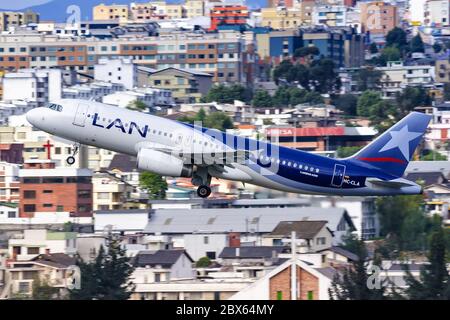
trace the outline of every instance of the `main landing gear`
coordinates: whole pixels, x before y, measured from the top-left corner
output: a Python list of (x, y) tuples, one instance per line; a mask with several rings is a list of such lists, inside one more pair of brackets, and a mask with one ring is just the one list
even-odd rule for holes
[(80, 146), (81, 145), (77, 143), (73, 145), (72, 150), (72, 155), (67, 158), (66, 160), (67, 164), (71, 166), (72, 165), (76, 162), (75, 156), (78, 154)]
[(207, 167), (198, 167), (194, 174), (192, 179), (192, 183), (196, 186), (198, 186), (197, 193), (197, 195), (201, 198), (206, 198), (210, 196), (211, 194), (211, 190), (210, 186), (211, 180), (211, 175), (209, 175)]

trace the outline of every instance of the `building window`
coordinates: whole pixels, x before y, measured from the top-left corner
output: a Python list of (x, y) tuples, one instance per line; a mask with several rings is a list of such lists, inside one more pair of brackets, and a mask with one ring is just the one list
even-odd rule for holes
[(32, 190), (25, 190), (24, 193), (24, 198), (27, 199), (35, 199), (36, 197), (36, 191)]
[(161, 280), (161, 274), (159, 273), (155, 273), (155, 282), (160, 282)]
[(59, 212), (63, 212), (64, 211), (64, 207), (62, 205), (58, 205), (56, 208), (56, 211)]
[(204, 236), (203, 240), (204, 244), (209, 244), (209, 237), (208, 236)]
[(31, 212), (35, 212), (36, 210), (36, 205), (32, 204), (27, 204), (25, 205), (24, 206), (24, 212), (30, 213)]
[(324, 237), (318, 237), (316, 240), (316, 244), (319, 245), (325, 245), (326, 243), (326, 238)]
[(16, 216), (16, 212), (14, 211), (9, 211), (8, 214), (8, 218), (15, 218)]
[(44, 195), (45, 194), (49, 194), (53, 193), (53, 190), (43, 190)]
[(53, 204), (46, 203), (42, 205), (44, 206), (42, 207), (47, 208), (52, 208), (53, 206)]
[(307, 300), (314, 300), (314, 296), (313, 291), (308, 291), (307, 296)]
[(39, 254), (39, 247), (28, 247), (27, 250), (27, 254), (31, 255), (31, 254), (35, 255), (33, 254)]

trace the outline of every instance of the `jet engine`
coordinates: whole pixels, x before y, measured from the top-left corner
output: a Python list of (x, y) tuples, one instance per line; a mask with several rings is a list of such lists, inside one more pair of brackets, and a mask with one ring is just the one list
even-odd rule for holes
[(139, 152), (137, 158), (137, 167), (142, 170), (149, 171), (163, 176), (178, 177), (192, 177), (193, 171), (193, 166), (184, 164), (183, 160), (181, 159), (166, 153), (150, 149), (143, 148)]

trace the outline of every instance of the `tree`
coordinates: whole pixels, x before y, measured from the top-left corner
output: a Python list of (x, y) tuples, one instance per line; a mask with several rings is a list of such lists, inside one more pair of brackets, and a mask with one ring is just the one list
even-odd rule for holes
[(420, 35), (421, 34), (418, 34), (412, 38), (410, 42), (410, 48), (411, 52), (421, 52), (421, 53), (425, 52), (424, 44)]
[(437, 43), (434, 43), (432, 47), (433, 47), (434, 52), (437, 53), (441, 52), (443, 48), (442, 45), (436, 42)]
[(406, 250), (417, 251), (422, 250), (426, 241), (425, 239), (431, 225), (430, 221), (427, 219), (423, 210), (423, 199), (422, 195), (417, 195), (413, 196), (379, 197), (376, 201), (376, 208), (380, 222), (380, 232), (381, 236), (392, 237), (396, 240), (398, 251)]
[(348, 115), (355, 116), (357, 113), (357, 102), (358, 100), (356, 96), (352, 94), (344, 94), (339, 96), (333, 100), (333, 104), (340, 110), (346, 112), (344, 113)]
[(203, 257), (201, 258), (197, 261), (196, 266), (198, 268), (205, 268), (210, 266), (211, 265), (211, 261), (209, 257)]
[(388, 62), (393, 61), (397, 61), (401, 60), (402, 55), (401, 54), (401, 50), (396, 47), (387, 47), (382, 50), (379, 60), (381, 65), (385, 66), (387, 63)]
[(445, 83), (444, 86), (444, 100), (446, 101), (450, 101), (450, 83)]
[(396, 47), (401, 50), (403, 50), (407, 45), (407, 36), (406, 32), (402, 29), (398, 27), (396, 27), (391, 30), (388, 33), (386, 37), (386, 42), (385, 46), (388, 47)]
[(397, 95), (396, 100), (398, 107), (399, 112), (397, 113), (396, 118), (399, 120), (408, 114), (412, 111), (419, 106), (426, 106), (431, 104), (431, 99), (428, 95), (425, 89), (421, 87), (406, 87), (401, 93)]
[(370, 45), (369, 49), (371, 54), (375, 54), (379, 52), (378, 47), (376, 43), (372, 42)]
[(362, 147), (357, 146), (354, 146), (350, 147), (338, 147), (337, 152), (337, 157), (340, 158), (344, 158), (352, 156), (358, 152)]
[(406, 268), (407, 272), (406, 281), (408, 287), (405, 292), (409, 299), (420, 300), (450, 300), (450, 276), (447, 270), (446, 263), (446, 244), (445, 235), (443, 229), (440, 228), (433, 232), (430, 243), (430, 248), (428, 256), (428, 260), (429, 264), (425, 264), (422, 268), (419, 279), (414, 278), (408, 268)]
[(312, 104), (316, 104), (323, 103), (323, 99), (321, 95), (317, 92), (309, 91), (295, 87), (282, 86), (277, 89), (273, 98), (273, 102), (274, 106), (284, 107), (285, 106), (295, 106), (295, 105), (308, 103)]
[(258, 108), (268, 108), (273, 107), (273, 102), (272, 98), (268, 93), (267, 91), (263, 90), (257, 90), (254, 95), (253, 98), (252, 102), (253, 106), (257, 107)]
[(166, 192), (168, 188), (167, 182), (161, 176), (154, 173), (148, 172), (142, 172), (139, 177), (140, 185), (144, 190), (146, 190), (149, 194), (150, 199), (165, 199)]
[(354, 240), (354, 252), (358, 258), (355, 262), (354, 260), (349, 267), (343, 270), (342, 276), (336, 275), (329, 290), (329, 294), (332, 299), (341, 300), (379, 300), (386, 299), (385, 293), (385, 289), (383, 285), (372, 287), (370, 286), (373, 275), (368, 273), (368, 267), (367, 250), (363, 241), (359, 240)]
[(448, 160), (446, 156), (436, 151), (432, 150), (426, 150), (428, 151), (424, 154), (420, 156), (420, 160), (423, 161), (446, 161)]
[(130, 279), (134, 269), (130, 259), (126, 254), (126, 250), (122, 248), (119, 239), (110, 235), (107, 240), (107, 249), (101, 246), (98, 254), (94, 261), (88, 263), (79, 258), (76, 263), (79, 266), (81, 275), (80, 289), (76, 289), (70, 290), (70, 298), (73, 300), (125, 300), (129, 298), (134, 289), (134, 286)]
[(360, 68), (357, 75), (357, 82), (358, 90), (361, 91), (369, 90), (378, 89), (380, 85), (380, 80), (382, 75), (381, 71), (377, 70), (372, 67), (367, 67), (363, 68)]
[(243, 86), (238, 84), (235, 84), (228, 86), (221, 84), (212, 87), (202, 101), (207, 102), (229, 103), (233, 103), (235, 99), (236, 100), (247, 102), (251, 100), (249, 95), (249, 90)]
[(368, 117), (372, 114), (372, 110), (371, 110), (375, 104), (382, 102), (382, 99), (380, 93), (375, 91), (369, 90), (365, 90), (358, 99), (357, 102), (357, 115), (360, 116), (364, 117)]
[(127, 109), (133, 110), (137, 110), (142, 111), (146, 110), (148, 107), (145, 103), (139, 100), (133, 100), (127, 105)]
[(210, 128), (216, 129), (222, 131), (227, 131), (225, 130), (230, 129), (234, 128), (233, 122), (231, 118), (226, 114), (223, 112), (214, 112), (206, 116), (204, 123), (205, 123), (205, 127)]
[(57, 298), (58, 298), (59, 293), (59, 289), (50, 285), (49, 282), (48, 277), (47, 279), (43, 279), (41, 280), (38, 276), (34, 278), (32, 288), (32, 299), (35, 300), (53, 300)]

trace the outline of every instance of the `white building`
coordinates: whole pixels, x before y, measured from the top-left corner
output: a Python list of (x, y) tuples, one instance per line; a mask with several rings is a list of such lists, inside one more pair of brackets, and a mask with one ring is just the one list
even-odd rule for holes
[(0, 102), (0, 126), (7, 126), (9, 123), (10, 125), (11, 117), (24, 115), (27, 112), (36, 106), (37, 106), (37, 104), (24, 101), (16, 100), (14, 101), (9, 102), (11, 103), (6, 103)]
[(428, 0), (425, 2), (424, 13), (424, 21), (425, 25), (430, 26), (448, 26), (450, 21), (450, 6), (448, 0)]
[(89, 84), (80, 85), (76, 85), (63, 89), (63, 98), (68, 99), (72, 99), (95, 100), (100, 99), (105, 96), (116, 92), (125, 90), (123, 84), (117, 83), (101, 82), (97, 81)]
[(402, 89), (408, 86), (420, 86), (433, 84), (435, 77), (435, 67), (428, 65), (420, 65), (406, 66), (400, 61), (389, 61), (386, 67), (377, 67), (376, 70), (381, 71), (382, 75), (380, 80), (382, 88), (383, 96), (387, 98), (395, 97), (396, 93), (402, 91)]
[(8, 101), (21, 100), (29, 102), (36, 102), (40, 107), (49, 101), (61, 99), (62, 95), (62, 74), (60, 69), (23, 69), (18, 72), (5, 74), (3, 81), (3, 100)]
[(24, 261), (32, 259), (40, 254), (59, 253), (64, 253), (70, 255), (76, 254), (76, 232), (55, 232), (43, 229), (38, 229), (36, 230), (24, 230), (23, 234), (17, 234), (8, 240), (8, 249), (10, 257), (15, 260)]
[(118, 83), (123, 84), (125, 88), (129, 90), (134, 88), (137, 84), (137, 66), (129, 59), (100, 59), (98, 63), (94, 67), (94, 76), (95, 80), (113, 83)]
[(134, 88), (136, 89), (121, 92), (117, 92), (104, 96), (102, 100), (103, 103), (118, 106), (124, 108), (130, 106), (133, 102), (138, 101), (143, 103), (149, 107), (164, 106), (169, 106), (175, 103), (172, 97), (172, 92), (169, 90), (153, 88)]

